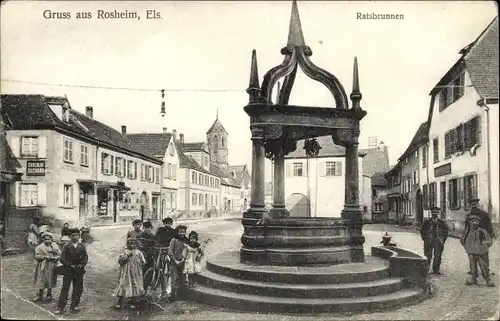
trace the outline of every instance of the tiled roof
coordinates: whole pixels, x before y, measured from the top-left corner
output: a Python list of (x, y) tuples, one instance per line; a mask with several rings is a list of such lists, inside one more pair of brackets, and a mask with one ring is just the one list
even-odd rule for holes
[(172, 137), (172, 133), (135, 133), (131, 134), (126, 134), (127, 138), (139, 149), (145, 153), (152, 157), (163, 157), (167, 150)]
[(465, 57), (465, 61), (470, 77), (472, 83), (479, 95), (484, 98), (498, 98), (499, 94), (499, 48), (498, 15), (478, 38), (472, 47), (468, 51)]
[(2, 115), (0, 113), (0, 148), (6, 155), (0, 155), (0, 171), (4, 172), (15, 173), (17, 168), (21, 168), (21, 164), (18, 161), (14, 156), (9, 144), (6, 139), (5, 133), (5, 129), (6, 129), (4, 124)]
[(191, 143), (183, 143), (182, 146), (185, 151), (205, 151), (205, 143), (203, 142), (193, 142)]
[(373, 174), (371, 178), (371, 185), (374, 186), (386, 186), (387, 184), (387, 182), (385, 178), (385, 172), (377, 172)]
[(235, 174), (235, 179), (238, 183), (239, 185), (244, 184), (244, 188), (248, 188), (250, 183), (250, 175), (247, 170), (247, 166), (245, 165), (231, 165), (233, 166), (228, 166), (228, 170), (226, 170), (230, 173), (234, 172)]
[(160, 162), (160, 160), (151, 157), (135, 147), (129, 140), (118, 131), (73, 109), (69, 109), (69, 120), (64, 122), (57, 117), (47, 103), (62, 104), (68, 101), (64, 97), (46, 97), (42, 95), (1, 95), (3, 114), (13, 129), (19, 130), (40, 129), (61, 129), (84, 137), (92, 141), (97, 141), (108, 145), (142, 157)]
[(390, 170), (389, 163), (389, 158), (388, 153), (387, 146), (383, 145), (379, 145), (381, 146), (366, 149), (362, 149), (359, 151), (365, 154), (362, 161), (363, 175), (365, 176), (372, 177), (375, 173), (380, 172), (384, 173)]
[(428, 135), (429, 129), (428, 122), (426, 121), (420, 125), (411, 141), (406, 150), (398, 160), (402, 160), (407, 156), (414, 152), (424, 143), (428, 140)]
[(227, 132), (218, 118), (216, 118), (216, 119), (212, 125), (206, 133), (207, 134), (209, 134), (215, 131), (219, 132), (223, 132), (227, 134)]
[(217, 176), (221, 178), (222, 182), (222, 184), (231, 186), (236, 187), (241, 187), (241, 182), (238, 182), (238, 180), (232, 178), (232, 175), (229, 173), (224, 171), (215, 165), (214, 164), (210, 164), (210, 172), (214, 173)]
[[(345, 148), (339, 145), (335, 145), (333, 141), (331, 136), (322, 136), (316, 138), (321, 148), (319, 152), (318, 157), (326, 157), (345, 156)], [(306, 155), (304, 147), (304, 140), (297, 141), (297, 146), (296, 150), (292, 152), (285, 156), (285, 158), (306, 158)]]

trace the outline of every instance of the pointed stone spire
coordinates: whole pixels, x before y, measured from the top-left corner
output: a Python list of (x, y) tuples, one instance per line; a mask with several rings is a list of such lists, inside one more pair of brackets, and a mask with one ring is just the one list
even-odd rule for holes
[(300, 46), (305, 46), (305, 42), (299, 15), (298, 8), (296, 0), (293, 0), (292, 7), (290, 22), (288, 40), (287, 45)]
[(353, 76), (353, 83), (352, 92), (350, 96), (351, 100), (353, 103), (353, 108), (361, 108), (360, 105), (360, 100), (362, 99), (362, 95), (360, 91), (359, 81), (358, 66), (357, 57), (354, 57)]
[(259, 94), (261, 90), (260, 87), (259, 82), (258, 67), (257, 62), (256, 51), (257, 50), (253, 49), (252, 54), (251, 67), (251, 71), (249, 85), (248, 89), (245, 91), (250, 95), (249, 99), (250, 103), (254, 103), (258, 102), (259, 98)]
[(216, 116), (216, 120), (218, 120), (218, 113), (219, 115), (218, 111), (218, 107), (217, 106)]

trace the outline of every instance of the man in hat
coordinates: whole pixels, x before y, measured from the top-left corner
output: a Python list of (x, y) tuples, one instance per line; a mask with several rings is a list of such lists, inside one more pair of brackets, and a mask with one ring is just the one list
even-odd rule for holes
[(431, 210), (431, 218), (424, 221), (421, 228), (421, 237), (424, 243), (424, 254), (427, 258), (430, 267), (432, 260), (432, 269), (433, 273), (438, 275), (441, 274), (440, 269), (442, 253), (444, 249), (444, 245), (448, 235), (449, 229), (445, 221), (439, 218), (440, 208), (434, 206)]
[[(493, 227), (491, 217), (489, 213), (479, 208), (479, 198), (474, 198), (470, 200), (470, 211), (467, 215), (465, 219), (465, 223), (464, 230), (462, 236), (460, 240), (462, 245), (465, 246), (465, 241), (467, 237), (471, 227), (471, 217), (475, 216), (479, 218), (479, 228), (486, 230), (486, 231), (492, 239), (496, 237)], [(487, 266), (489, 266), (489, 253), (485, 253), (484, 258)], [(472, 272), (471, 270), (467, 273), (471, 274)]]
[(71, 299), (70, 312), (74, 313), (80, 311), (79, 305), (81, 296), (83, 291), (83, 279), (85, 271), (85, 267), (88, 261), (88, 255), (85, 246), (79, 241), (80, 237), (80, 231), (78, 228), (70, 229), (70, 234), (71, 242), (68, 243), (63, 247), (60, 260), (64, 267), (63, 285), (62, 286), (59, 298), (58, 307), (56, 314), (63, 314), (67, 302), (70, 286), (72, 285), (73, 289)]
[(471, 271), (471, 279), (466, 281), (465, 285), (477, 285), (478, 270), (477, 265), (480, 267), (483, 278), (488, 286), (494, 286), (494, 283), (491, 281), (490, 276), (488, 262), (486, 258), (488, 257), (489, 248), (492, 244), (490, 234), (483, 228), (479, 227), (480, 223), (481, 217), (477, 215), (468, 215), (469, 223), (469, 231), (463, 243), (468, 255)]

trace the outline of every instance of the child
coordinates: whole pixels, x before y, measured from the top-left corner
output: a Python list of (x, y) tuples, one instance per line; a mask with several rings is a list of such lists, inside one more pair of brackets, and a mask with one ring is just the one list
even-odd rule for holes
[(51, 233), (45, 232), (42, 236), (43, 243), (39, 244), (35, 249), (35, 253), (36, 265), (34, 273), (34, 281), (39, 290), (38, 295), (32, 300), (35, 302), (43, 301), (43, 295), (44, 289), (47, 289), (47, 301), (52, 301), (52, 288), (56, 288), (57, 276), (55, 273), (55, 269), (61, 253), (59, 247), (53, 243), (53, 238)]
[(80, 230), (81, 231), (81, 235), (82, 243), (87, 244), (88, 244), (92, 243), (93, 239), (91, 235), (90, 234), (91, 226), (90, 228), (90, 224), (87, 220), (84, 225)]
[[(144, 257), (141, 251), (137, 249), (137, 240), (131, 238), (127, 240), (127, 247), (119, 257), (118, 262), (120, 264), (119, 279), (119, 283), (116, 292), (116, 296), (118, 297), (118, 301), (115, 307), (120, 310), (123, 306), (125, 297), (129, 298), (135, 301), (140, 296), (144, 295), (143, 272), (143, 267), (146, 262)], [(131, 308), (135, 308), (135, 306), (131, 304)]]
[(489, 248), (492, 244), (491, 235), (484, 229), (479, 227), (481, 217), (474, 215), (469, 216), (470, 224), (470, 229), (464, 241), (464, 245), (468, 255), (471, 269), (471, 278), (464, 283), (467, 285), (477, 285), (477, 278), (478, 274), (477, 265), (479, 264), (481, 271), (481, 273), (488, 286), (492, 287), (496, 285), (491, 280), (488, 265), (487, 257), (489, 253)]
[(70, 312), (74, 313), (80, 311), (80, 299), (83, 292), (83, 283), (85, 271), (85, 268), (88, 262), (88, 255), (85, 246), (79, 242), (80, 236), (80, 231), (78, 228), (70, 229), (70, 242), (63, 246), (60, 260), (63, 266), (63, 284), (61, 289), (58, 303), (58, 307), (55, 314), (63, 314), (68, 298), (70, 286), (73, 288), (71, 297)]
[(66, 242), (70, 240), (70, 234), (69, 223), (64, 223), (61, 232), (61, 242)]
[(129, 231), (127, 234), (127, 240), (131, 238), (136, 238), (140, 237), (143, 232), (141, 228), (142, 226), (142, 220), (140, 219), (136, 219), (132, 222), (133, 228), (133, 230)]
[(39, 218), (35, 216), (34, 218), (33, 216), (33, 221), (30, 225), (28, 230), (27, 239), (27, 243), (30, 248), (33, 249), (39, 244), (38, 240), (40, 232), (39, 229)]
[(185, 261), (183, 274), (184, 273), (186, 278), (186, 282), (189, 288), (193, 288), (196, 286), (195, 281), (195, 276), (201, 272), (201, 268), (200, 261), (203, 256), (203, 252), (201, 248), (201, 245), (198, 241), (198, 234), (194, 231), (189, 232), (189, 240), (185, 247), (183, 252), (183, 256)]
[(182, 276), (184, 269), (184, 260), (183, 255), (185, 244), (189, 240), (187, 240), (185, 235), (187, 227), (183, 225), (178, 225), (176, 228), (176, 237), (171, 240), (169, 247), (168, 256), (169, 254), (171, 265), (171, 281), (172, 285), (171, 300), (175, 300), (178, 299), (180, 293), (180, 289), (182, 285)]
[(172, 228), (173, 223), (173, 219), (170, 217), (168, 217), (164, 219), (163, 218), (163, 222), (164, 226), (158, 228), (156, 234), (157, 241), (161, 247), (168, 247), (170, 243), (170, 241), (174, 238), (176, 234), (175, 229)]
[(143, 253), (145, 257), (146, 261), (146, 265), (144, 267), (144, 274), (147, 269), (153, 265), (154, 257), (154, 249), (156, 245), (156, 236), (152, 232), (153, 227), (151, 222), (147, 221), (143, 223), (143, 230), (142, 234), (138, 238), (140, 241), (139, 248)]

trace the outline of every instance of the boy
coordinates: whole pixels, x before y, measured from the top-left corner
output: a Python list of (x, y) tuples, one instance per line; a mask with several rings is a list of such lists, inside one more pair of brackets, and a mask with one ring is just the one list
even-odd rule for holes
[(168, 254), (170, 258), (171, 266), (172, 293), (171, 300), (175, 300), (178, 299), (181, 286), (182, 286), (182, 278), (184, 267), (184, 258), (183, 256), (185, 245), (189, 240), (185, 236), (187, 229), (187, 227), (183, 225), (178, 225), (176, 228), (176, 237), (172, 239), (170, 243), (169, 248)]
[(79, 242), (80, 234), (80, 230), (76, 228), (70, 230), (71, 234), (70, 235), (71, 241), (63, 247), (60, 260), (64, 268), (63, 283), (59, 297), (58, 308), (55, 313), (59, 315), (63, 313), (66, 305), (71, 284), (73, 288), (71, 300), (70, 311), (73, 313), (80, 311), (79, 305), (81, 296), (83, 291), (83, 279), (85, 271), (85, 267), (88, 262), (88, 255), (85, 246)]
[(142, 220), (140, 219), (136, 219), (132, 222), (133, 228), (133, 230), (129, 231), (128, 231), (126, 240), (130, 239), (131, 238), (136, 238), (140, 237), (143, 232), (141, 228), (142, 228)]
[(486, 229), (479, 227), (481, 219), (481, 217), (477, 215), (469, 215), (469, 230), (463, 242), (465, 248), (468, 255), (471, 271), (471, 278), (464, 283), (467, 285), (477, 285), (477, 275), (478, 277), (477, 265), (479, 265), (482, 275), (488, 286), (492, 287), (496, 285), (490, 279), (489, 267), (486, 258), (489, 252), (489, 248), (492, 244), (491, 236)]
[(173, 223), (173, 219), (170, 217), (166, 217), (168, 218), (163, 219), (163, 222), (164, 226), (159, 227), (157, 230), (156, 235), (157, 241), (161, 247), (167, 247), (169, 246), (171, 241), (176, 235), (175, 229), (172, 228)]
[(145, 257), (146, 261), (144, 268), (144, 273), (150, 267), (154, 264), (154, 249), (156, 245), (156, 238), (152, 231), (153, 227), (151, 222), (147, 221), (143, 223), (143, 230), (142, 234), (138, 238), (142, 244), (139, 244), (140, 248), (139, 248), (143, 253)]

